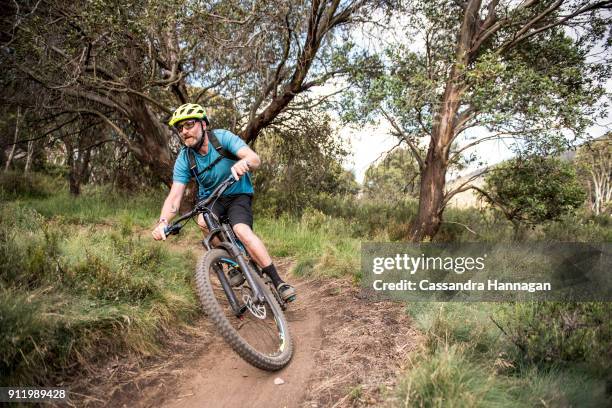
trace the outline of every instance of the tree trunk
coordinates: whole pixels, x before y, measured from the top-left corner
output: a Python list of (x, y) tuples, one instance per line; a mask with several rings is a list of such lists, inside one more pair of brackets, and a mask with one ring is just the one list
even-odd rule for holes
[(432, 239), (437, 233), (442, 222), (442, 216), (445, 206), (445, 180), (451, 144), (456, 136), (455, 132), (459, 118), (459, 108), (461, 104), (461, 99), (466, 90), (463, 71), (473, 56), (470, 51), (477, 28), (478, 12), (481, 2), (480, 0), (473, 0), (467, 3), (463, 22), (457, 38), (456, 57), (445, 86), (445, 90), (440, 102), (440, 107), (433, 124), (430, 143), (422, 172), (418, 214), (411, 223), (408, 239), (413, 242), (418, 242), (428, 239)]
[(5, 171), (9, 171), (8, 170), (14, 157), (15, 152), (17, 143), (20, 123), (20, 118), (21, 114), (20, 107), (19, 105), (17, 108), (16, 120), (14, 138), (13, 144), (8, 158), (5, 165)]
[(420, 187), (419, 210), (415, 218), (411, 223), (408, 239), (413, 242), (419, 242), (433, 238), (437, 233), (442, 222), (442, 216), (445, 206), (445, 181), (451, 144), (455, 135), (455, 121), (464, 89), (457, 80), (457, 70), (453, 69), (450, 78), (447, 83), (446, 89), (442, 99), (441, 111), (437, 116), (432, 131), (431, 139), (421, 176)]
[(169, 143), (170, 133), (151, 111), (142, 99), (134, 95), (131, 99), (131, 105), (133, 108), (130, 113), (132, 122), (135, 126), (139, 141), (130, 143), (130, 149), (139, 162), (148, 165), (153, 174), (169, 188), (172, 183), (173, 159), (169, 147)]
[(424, 240), (433, 238), (437, 233), (441, 225), (443, 208), (446, 168), (446, 162), (438, 149), (434, 147), (430, 146), (428, 153), (426, 164), (421, 176), (419, 207), (417, 215), (411, 224), (408, 239), (413, 242), (420, 242)]
[(79, 149), (75, 158), (73, 157), (72, 152), (68, 153), (70, 170), (69, 177), (69, 190), (71, 195), (76, 196), (80, 195), (81, 190), (81, 186), (86, 179), (89, 169), (89, 165), (91, 154), (91, 149), (81, 150)]
[(76, 171), (74, 146), (68, 137), (63, 137), (62, 140), (64, 144), (66, 151), (66, 164), (69, 170), (68, 176), (69, 186), (69, 191), (72, 196), (78, 196), (80, 193), (80, 184), (78, 179), (78, 175)]
[(69, 174), (69, 190), (71, 195), (76, 197), (80, 195), (80, 187), (81, 185), (80, 180), (78, 176), (74, 170), (74, 167), (71, 167)]
[(32, 162), (34, 150), (34, 141), (29, 141), (27, 145), (27, 155), (24, 173), (28, 173), (30, 170)]

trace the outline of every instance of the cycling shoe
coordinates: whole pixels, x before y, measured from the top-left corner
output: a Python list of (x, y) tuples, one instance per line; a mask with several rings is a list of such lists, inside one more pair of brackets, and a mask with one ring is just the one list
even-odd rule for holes
[(290, 284), (286, 283), (282, 282), (284, 283), (279, 284), (277, 288), (277, 290), (283, 301), (287, 302), (291, 302), (295, 300), (296, 298), (296, 289), (292, 286)]

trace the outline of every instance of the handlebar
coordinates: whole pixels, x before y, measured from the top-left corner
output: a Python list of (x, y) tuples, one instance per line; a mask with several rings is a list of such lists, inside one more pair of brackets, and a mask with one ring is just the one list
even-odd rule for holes
[(171, 224), (164, 228), (164, 233), (166, 236), (178, 234), (184, 225), (180, 222), (191, 218), (198, 214), (202, 213), (209, 205), (219, 197), (231, 186), (238, 181), (231, 174), (228, 178), (221, 182), (213, 192), (206, 198), (197, 202), (193, 210), (181, 216)]

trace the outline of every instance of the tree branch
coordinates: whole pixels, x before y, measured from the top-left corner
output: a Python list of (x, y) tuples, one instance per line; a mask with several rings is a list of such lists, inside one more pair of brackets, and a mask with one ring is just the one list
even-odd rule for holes
[(389, 114), (382, 108), (379, 108), (385, 117), (402, 138), (408, 145), (411, 151), (413, 156), (417, 162), (419, 167), (420, 171), (424, 171), (425, 167), (424, 161), (419, 152), (417, 147), (409, 137), (401, 128), (396, 122), (393, 117)]
[(459, 193), (466, 191), (477, 187), (473, 186), (466, 186), (470, 183), (481, 176), (490, 170), (487, 168), (482, 171), (470, 177), (464, 182), (454, 189), (449, 191), (444, 194), (443, 207), (445, 207), (448, 203), (452, 197)]
[[(523, 34), (515, 36), (512, 41), (501, 46), (498, 53), (503, 53), (514, 47), (521, 42), (546, 30), (561, 25), (567, 21), (581, 14), (598, 9), (606, 9), (612, 7), (612, 0), (605, 0), (607, 1), (602, 1), (589, 5), (587, 5), (560, 19), (530, 32), (524, 32)], [(538, 21), (541, 19), (540, 14), (533, 19)], [(532, 26), (531, 22), (527, 23), (527, 25)], [(551, 14), (549, 12), (545, 15)], [(555, 4), (559, 3), (558, 0)]]

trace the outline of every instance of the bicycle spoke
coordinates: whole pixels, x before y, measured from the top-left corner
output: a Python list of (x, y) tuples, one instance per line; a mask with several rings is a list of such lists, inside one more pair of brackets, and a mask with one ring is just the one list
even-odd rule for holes
[[(231, 307), (227, 296), (223, 290), (221, 283), (217, 275), (211, 267), (210, 274), (210, 279), (215, 297), (221, 307), (226, 318), (247, 344), (259, 352), (265, 355), (272, 356), (280, 353), (283, 339), (276, 321), (274, 317), (274, 313), (268, 304), (265, 305), (265, 318), (258, 318), (252, 311), (247, 309), (240, 317), (237, 317)], [(250, 290), (245, 282), (241, 288), (232, 288), (233, 292), (241, 305), (245, 304), (243, 297), (244, 293), (249, 294)], [(222, 270), (226, 277), (230, 268), (226, 262), (218, 262), (217, 264)]]

